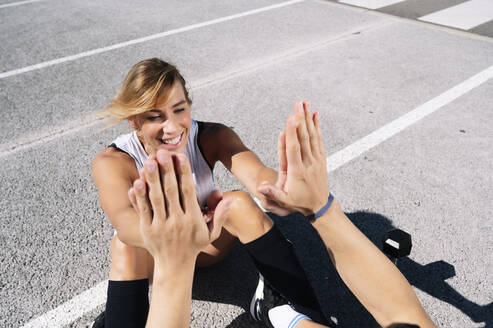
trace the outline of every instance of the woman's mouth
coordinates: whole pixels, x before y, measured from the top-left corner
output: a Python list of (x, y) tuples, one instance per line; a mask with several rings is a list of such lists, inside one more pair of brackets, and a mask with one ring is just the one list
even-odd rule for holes
[(173, 138), (161, 139), (162, 144), (164, 144), (166, 148), (168, 148), (173, 149), (178, 147), (181, 143), (183, 138), (184, 132), (181, 133), (181, 134)]

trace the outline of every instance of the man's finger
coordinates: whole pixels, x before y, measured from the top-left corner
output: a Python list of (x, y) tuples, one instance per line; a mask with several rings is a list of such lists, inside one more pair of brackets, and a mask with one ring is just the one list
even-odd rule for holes
[(152, 222), (152, 213), (149, 201), (148, 200), (146, 192), (146, 185), (142, 180), (138, 179), (133, 183), (133, 188), (136, 200), (137, 212), (143, 225), (149, 227)]
[(159, 217), (165, 219), (166, 213), (164, 205), (164, 201), (159, 173), (157, 162), (152, 158), (147, 160), (144, 164), (144, 174), (148, 187), (148, 198), (152, 207), (154, 213)]
[(278, 139), (278, 157), (279, 169), (279, 173), (283, 172), (287, 172), (287, 167), (286, 146), (286, 135), (285, 131), (283, 131), (279, 134)]
[(318, 135), (315, 126), (314, 122), (314, 118), (310, 109), (310, 105), (311, 104), (307, 103), (305, 113), (305, 120), (307, 124), (307, 128), (311, 147), (312, 155), (316, 157), (320, 156), (318, 141)]
[(191, 168), (187, 157), (183, 154), (178, 154), (177, 156), (178, 162), (177, 173), (179, 184), (179, 188), (181, 201), (183, 206), (183, 211), (186, 212), (199, 205), (198, 204), (194, 184)]
[(318, 143), (319, 151), (322, 157), (323, 156), (325, 159), (325, 153), (323, 145), (323, 138), (320, 126), (320, 116), (319, 112), (315, 112), (313, 115), (313, 119), (316, 131), (317, 131)]
[(158, 150), (157, 154), (157, 158), (159, 163), (161, 179), (162, 183), (162, 192), (164, 192), (164, 197), (168, 216), (172, 213), (178, 213), (181, 211), (181, 207), (179, 198), (179, 194), (177, 182), (174, 165), (174, 162), (172, 154), (165, 150)]
[(297, 125), (297, 132), (298, 138), (300, 145), (302, 160), (304, 162), (311, 162), (312, 158), (309, 136), (305, 119), (305, 115), (304, 102), (300, 101), (295, 102), (295, 113)]
[(302, 170), (302, 160), (300, 150), (300, 142), (299, 144), (296, 128), (296, 120), (294, 116), (290, 116), (288, 119), (286, 129), (286, 149), (287, 167), (287, 171), (290, 172)]

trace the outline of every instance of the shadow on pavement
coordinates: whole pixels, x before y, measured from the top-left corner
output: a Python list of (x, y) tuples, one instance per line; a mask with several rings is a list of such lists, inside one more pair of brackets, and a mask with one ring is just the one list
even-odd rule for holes
[[(301, 215), (293, 215), (288, 218), (272, 217), (286, 237), (293, 242), (298, 257), (316, 291), (320, 303), (327, 318), (334, 317), (340, 327), (380, 327), (344, 284), (333, 266), (322, 242), (316, 231)], [(228, 327), (234, 328), (251, 327), (263, 327), (251, 319), (248, 313), (250, 300), (258, 281), (258, 276), (252, 261), (239, 243), (225, 261), (211, 268), (198, 269), (194, 283), (193, 299), (210, 301), (235, 305), (243, 308), (247, 313), (242, 314), (233, 320)], [(485, 322), (485, 327), (493, 327), (493, 302), (483, 307), (466, 299), (448, 284), (445, 280), (456, 275), (453, 265), (443, 261), (438, 261), (424, 265), (415, 262), (407, 257), (398, 261), (398, 267), (412, 285), (436, 298), (448, 303), (461, 311), (475, 322)], [(377, 246), (381, 248), (383, 236), (386, 232), (395, 228), (389, 219), (379, 214), (367, 212), (346, 213), (350, 220)]]

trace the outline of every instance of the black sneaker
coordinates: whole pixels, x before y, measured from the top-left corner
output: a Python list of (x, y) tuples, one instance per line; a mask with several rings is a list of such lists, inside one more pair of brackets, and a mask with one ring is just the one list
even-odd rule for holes
[(266, 282), (264, 280), (263, 276), (259, 273), (259, 282), (250, 304), (250, 313), (254, 321), (259, 321), (264, 322), (269, 328), (274, 328), (270, 322), (268, 315), (268, 311), (273, 308), (281, 305), (288, 304), (288, 301), (283, 297), (276, 291)]
[(92, 328), (104, 328), (105, 326), (105, 313), (104, 311), (96, 317), (93, 323)]

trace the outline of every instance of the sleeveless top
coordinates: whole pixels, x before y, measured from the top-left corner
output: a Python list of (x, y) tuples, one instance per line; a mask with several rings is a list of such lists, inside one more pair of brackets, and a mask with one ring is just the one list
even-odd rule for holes
[[(207, 198), (211, 192), (215, 189), (212, 171), (212, 169), (203, 155), (199, 142), (199, 122), (192, 120), (190, 131), (187, 142), (185, 153), (190, 162), (197, 198), (200, 206), (205, 208), (206, 204)], [(116, 149), (124, 152), (131, 156), (135, 162), (137, 169), (140, 170), (143, 166), (148, 156), (137, 136), (136, 131), (122, 135), (116, 138), (110, 146)]]

